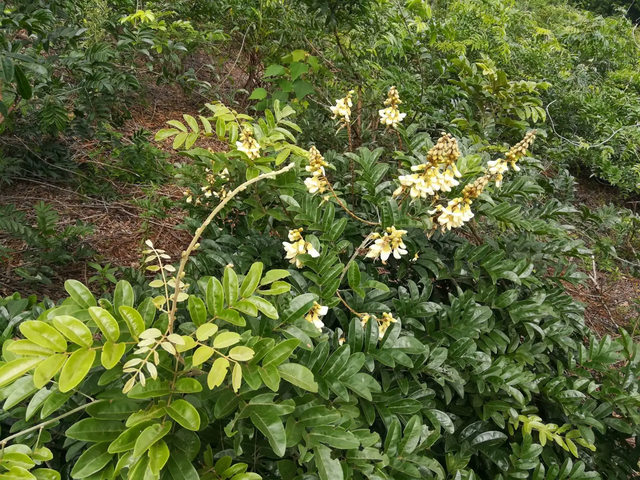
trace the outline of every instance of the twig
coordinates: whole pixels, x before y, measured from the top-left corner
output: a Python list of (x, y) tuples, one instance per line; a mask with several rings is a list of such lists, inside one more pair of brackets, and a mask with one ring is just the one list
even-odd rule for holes
[(24, 435), (31, 432), (42, 428), (47, 425), (54, 423), (59, 420), (73, 414), (81, 411), (85, 409), (89, 406), (106, 400), (95, 400), (82, 406), (76, 408), (59, 416), (41, 423), (17, 433), (6, 438), (0, 441), (0, 445), (4, 448), (9, 441)]
[(179, 268), (176, 274), (176, 286), (169, 315), (169, 322), (168, 329), (169, 333), (173, 333), (173, 326), (178, 304), (178, 298), (181, 291), (180, 282), (190, 255), (193, 251), (199, 239), (208, 225), (212, 222), (215, 217), (226, 205), (238, 193), (247, 189), (247, 187), (264, 179), (275, 177), (290, 170), (295, 167), (295, 163), (292, 163), (287, 166), (279, 170), (260, 175), (243, 183), (227, 195), (223, 201), (216, 207), (202, 224), (196, 231), (192, 240), (186, 250), (182, 252), (182, 256)]
[(617, 134), (621, 131), (629, 128), (633, 128), (640, 127), (640, 122), (633, 125), (624, 126), (616, 130), (606, 139), (596, 144), (584, 144), (573, 141), (559, 134), (555, 128), (555, 124), (549, 111), (549, 107), (559, 100), (554, 100), (547, 105), (545, 109), (548, 117), (551, 123), (552, 129), (555, 135), (556, 135), (563, 140), (575, 146), (588, 149), (592, 148), (596, 148), (602, 146), (608, 142)]

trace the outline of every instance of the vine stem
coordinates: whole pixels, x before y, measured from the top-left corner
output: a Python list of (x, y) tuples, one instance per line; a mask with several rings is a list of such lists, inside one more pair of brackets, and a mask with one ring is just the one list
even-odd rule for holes
[(40, 429), (61, 419), (81, 411), (85, 409), (89, 406), (98, 403), (106, 401), (106, 400), (101, 399), (99, 400), (95, 400), (84, 405), (76, 408), (59, 416), (41, 423), (22, 431), (3, 439), (0, 443), (3, 449), (9, 441), (21, 436), (36, 430)]
[(279, 170), (260, 175), (243, 183), (227, 195), (210, 214), (200, 227), (196, 231), (192, 240), (186, 250), (182, 252), (182, 256), (179, 268), (176, 277), (176, 288), (173, 296), (171, 309), (169, 313), (169, 324), (168, 329), (170, 333), (173, 333), (173, 326), (178, 305), (178, 298), (181, 291), (180, 282), (185, 270), (186, 264), (197, 243), (207, 226), (212, 222), (215, 217), (226, 205), (234, 196), (243, 191), (249, 186), (264, 179), (275, 177), (292, 169), (295, 167), (295, 163), (292, 163), (287, 166)]

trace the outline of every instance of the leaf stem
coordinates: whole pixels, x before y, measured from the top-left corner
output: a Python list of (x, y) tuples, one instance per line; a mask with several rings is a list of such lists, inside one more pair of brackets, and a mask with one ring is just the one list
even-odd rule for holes
[(8, 437), (0, 441), (0, 445), (4, 448), (8, 442), (14, 439), (36, 430), (40, 429), (61, 419), (81, 411), (85, 409), (89, 406), (93, 404), (105, 401), (101, 399), (99, 400), (95, 400), (86, 404), (76, 408), (59, 416), (41, 423), (22, 431)]

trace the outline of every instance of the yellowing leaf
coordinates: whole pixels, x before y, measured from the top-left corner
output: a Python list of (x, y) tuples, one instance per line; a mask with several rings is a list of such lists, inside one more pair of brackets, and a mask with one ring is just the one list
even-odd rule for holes
[(81, 349), (74, 352), (63, 366), (59, 381), (59, 389), (62, 393), (70, 391), (78, 385), (86, 376), (91, 368), (96, 356), (96, 350)]
[(207, 380), (208, 387), (211, 389), (221, 385), (227, 375), (227, 371), (229, 366), (229, 362), (227, 359), (220, 357), (214, 361), (213, 365), (208, 375)]

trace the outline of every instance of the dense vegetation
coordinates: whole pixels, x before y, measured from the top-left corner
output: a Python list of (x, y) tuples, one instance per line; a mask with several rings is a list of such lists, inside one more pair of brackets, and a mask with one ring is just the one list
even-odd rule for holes
[[(0, 299), (2, 362), (0, 366), (0, 480), (309, 479), (625, 479), (638, 474), (640, 458), (640, 353), (633, 318), (606, 336), (590, 330), (572, 288), (598, 279), (597, 271), (637, 273), (637, 214), (615, 205), (584, 205), (575, 197), (579, 179), (592, 176), (616, 189), (619, 200), (634, 198), (640, 188), (640, 86), (637, 31), (615, 2), (595, 5), (557, 0), (357, 0), (218, 0), (135, 2), (128, 0), (19, 0), (2, 4), (0, 186), (5, 191), (36, 184), (121, 210), (128, 193), (140, 188), (145, 197), (133, 199), (142, 220), (137, 265), (103, 263), (91, 242), (99, 223), (65, 220), (54, 206), (41, 201), (31, 208), (6, 202), (0, 206), (0, 259), (15, 267), (0, 280), (20, 292)], [(154, 223), (176, 211), (190, 239), (174, 251), (166, 228), (148, 239)], [(153, 132), (139, 127), (139, 107), (148, 105), (154, 118), (159, 97), (185, 100), (161, 113)], [(180, 198), (162, 195), (174, 189)]]

